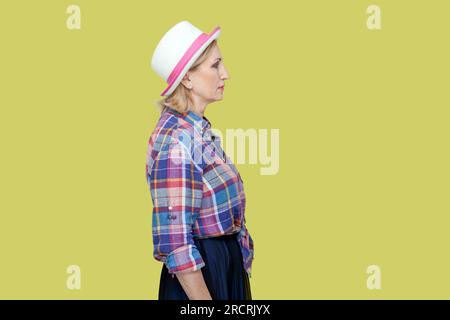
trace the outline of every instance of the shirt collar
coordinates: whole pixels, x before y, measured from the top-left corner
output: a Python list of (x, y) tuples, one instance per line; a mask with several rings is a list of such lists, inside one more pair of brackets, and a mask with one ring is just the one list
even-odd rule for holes
[(181, 113), (172, 108), (166, 106), (165, 110), (173, 114), (182, 118), (186, 121), (190, 123), (192, 126), (198, 130), (201, 129), (202, 136), (208, 129), (212, 128), (211, 127), (211, 123), (208, 118), (204, 117), (206, 116), (201, 117), (192, 111)]

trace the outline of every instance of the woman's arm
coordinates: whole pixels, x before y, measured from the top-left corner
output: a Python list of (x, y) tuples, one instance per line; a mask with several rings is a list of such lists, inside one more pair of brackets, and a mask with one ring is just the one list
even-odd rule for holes
[(164, 262), (170, 274), (176, 274), (179, 281), (189, 299), (194, 300), (212, 299), (205, 283), (201, 269), (205, 264), (200, 253), (193, 240), (192, 227), (195, 221), (194, 217), (199, 216), (202, 204), (203, 186), (202, 170), (193, 161), (186, 147), (173, 138), (169, 137), (167, 146), (160, 150), (152, 163), (147, 170), (148, 182), (150, 187), (153, 204), (152, 227), (154, 250), (153, 254), (156, 260)]
[(211, 296), (204, 280), (203, 275), (201, 270), (194, 271), (188, 272), (183, 272), (175, 273), (180, 283), (190, 300), (212, 300)]

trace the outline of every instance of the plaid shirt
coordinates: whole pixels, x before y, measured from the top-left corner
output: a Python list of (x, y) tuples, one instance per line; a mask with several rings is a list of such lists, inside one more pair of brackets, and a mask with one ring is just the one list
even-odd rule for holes
[(153, 255), (156, 260), (164, 262), (171, 274), (183, 271), (194, 271), (204, 267), (205, 263), (195, 245), (193, 239), (206, 238), (238, 233), (238, 241), (243, 257), (243, 265), (250, 278), (252, 262), (254, 258), (253, 241), (245, 225), (245, 195), (242, 179), (236, 167), (222, 149), (219, 137), (212, 134), (210, 121), (206, 117), (202, 118), (191, 111), (187, 113), (180, 113), (170, 108), (165, 108), (149, 140), (146, 158), (146, 175), (153, 203), (152, 222), (152, 229), (154, 250)]

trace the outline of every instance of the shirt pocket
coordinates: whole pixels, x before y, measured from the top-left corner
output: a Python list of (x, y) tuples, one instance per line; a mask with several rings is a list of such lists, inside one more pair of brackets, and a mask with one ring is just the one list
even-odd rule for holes
[[(228, 208), (238, 204), (238, 200), (241, 189), (239, 188), (240, 180), (238, 176), (227, 163), (220, 162), (213, 163), (206, 166), (203, 172), (203, 176), (209, 189), (213, 190), (212, 193), (215, 199), (216, 205), (221, 206), (220, 211), (224, 211)], [(214, 205), (214, 202), (208, 203), (208, 199), (203, 198), (203, 202), (208, 206)]]

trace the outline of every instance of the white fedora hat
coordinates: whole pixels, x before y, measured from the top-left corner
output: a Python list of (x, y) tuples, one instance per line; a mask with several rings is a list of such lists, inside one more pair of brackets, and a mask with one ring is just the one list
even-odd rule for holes
[(184, 76), (196, 60), (212, 41), (218, 38), (222, 30), (218, 25), (213, 31), (208, 34), (204, 33), (189, 22), (187, 21), (181, 21), (174, 26), (168, 31), (164, 35), (159, 42), (153, 54), (151, 61), (151, 66), (153, 70), (167, 82), (168, 86), (160, 95), (167, 96), (173, 92), (179, 84)]

